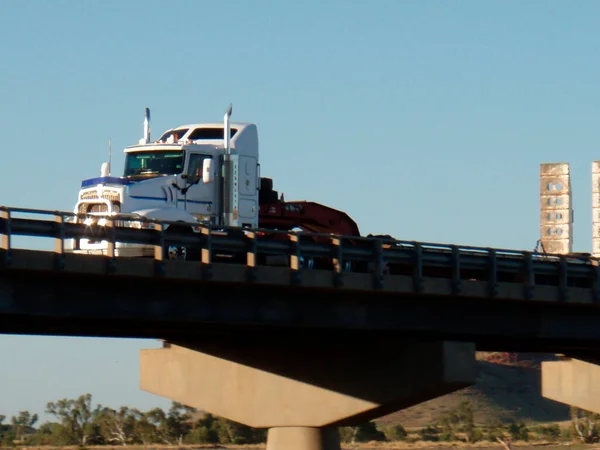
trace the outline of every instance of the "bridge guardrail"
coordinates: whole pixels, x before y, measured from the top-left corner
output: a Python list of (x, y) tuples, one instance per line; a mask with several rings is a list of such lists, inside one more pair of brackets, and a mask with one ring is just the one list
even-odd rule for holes
[[(165, 258), (167, 245), (185, 245), (200, 250), (202, 266), (210, 267), (215, 252), (230, 252), (246, 257), (244, 262), (251, 272), (256, 270), (260, 255), (279, 255), (289, 258), (289, 268), (297, 277), (304, 268), (302, 262), (312, 258), (325, 258), (331, 261), (331, 269), (339, 281), (348, 269), (346, 262), (360, 266), (373, 275), (377, 287), (388, 273), (401, 273), (413, 276), (415, 291), (419, 291), (424, 276), (440, 274), (453, 282), (453, 292), (458, 293), (462, 282), (476, 279), (488, 281), (490, 295), (494, 296), (497, 282), (509, 280), (521, 283), (527, 289), (541, 280), (559, 286), (566, 299), (569, 286), (590, 287), (599, 300), (600, 273), (598, 259), (585, 255), (552, 255), (538, 252), (398, 240), (385, 237), (362, 237), (262, 229), (223, 229), (195, 223), (160, 221), (123, 214), (106, 217), (105, 225), (77, 223), (73, 220), (98, 219), (98, 215), (0, 206), (0, 265), (10, 267), (13, 236), (33, 236), (54, 239), (58, 270), (64, 262), (65, 240), (72, 239), (91, 238), (108, 242), (106, 258), (114, 261), (117, 242), (149, 245), (155, 248), (154, 256), (159, 272)], [(195, 227), (200, 233), (192, 234), (181, 231), (167, 232), (169, 225)], [(123, 221), (133, 221), (145, 224), (141, 229), (119, 226)], [(43, 218), (24, 218), (19, 215), (42, 216)]]

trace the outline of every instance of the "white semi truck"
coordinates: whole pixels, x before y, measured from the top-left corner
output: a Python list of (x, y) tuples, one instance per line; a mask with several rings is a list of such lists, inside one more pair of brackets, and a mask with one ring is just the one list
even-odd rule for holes
[[(144, 134), (139, 143), (125, 148), (125, 167), (122, 177), (110, 176), (110, 162), (102, 165), (100, 177), (83, 180), (74, 212), (87, 215), (85, 222), (102, 226), (108, 216), (119, 215), (119, 226), (141, 228), (151, 225), (141, 219), (153, 219), (174, 222), (209, 224), (213, 227), (232, 228), (265, 228), (285, 230), (298, 229), (308, 231), (359, 236), (358, 226), (349, 216), (342, 212), (317, 203), (304, 201), (286, 202), (272, 188), (272, 179), (260, 177), (258, 132), (255, 123), (230, 123), (232, 109), (230, 104), (222, 123), (201, 123), (181, 126), (168, 130), (152, 143), (150, 133), (150, 110), (145, 108)], [(107, 254), (108, 242), (90, 238), (71, 240), (70, 251), (78, 253)], [(154, 246), (116, 242), (115, 256), (137, 257), (154, 256)], [(168, 247), (169, 259), (190, 259), (192, 252), (184, 247)], [(199, 232), (199, 227), (185, 226), (186, 233)]]

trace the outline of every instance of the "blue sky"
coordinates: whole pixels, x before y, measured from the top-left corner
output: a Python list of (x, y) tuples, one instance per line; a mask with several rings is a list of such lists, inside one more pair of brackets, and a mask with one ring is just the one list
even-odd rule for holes
[[(34, 208), (72, 210), (81, 179), (98, 175), (111, 137), (113, 144), (113, 172), (121, 171), (123, 160), (120, 150), (141, 138), (144, 106), (151, 107), (153, 136), (182, 123), (221, 120), (228, 103), (233, 102), (233, 119), (258, 123), (263, 175), (272, 176), (287, 199), (309, 199), (344, 210), (356, 220), (363, 233), (384, 233), (405, 239), (524, 249), (532, 249), (539, 235), (538, 192), (539, 163), (570, 161), (576, 214), (575, 251), (591, 250), (591, 160), (600, 159), (599, 29), (600, 3), (544, 1), (327, 1), (127, 1), (79, 2), (32, 0), (0, 3), (0, 121), (1, 151), (0, 204)], [(156, 347), (156, 341), (0, 336), (0, 352), (5, 360), (0, 375), (0, 414), (11, 415), (24, 408), (42, 414), (46, 402), (91, 391), (96, 402), (117, 407), (122, 403), (143, 408), (168, 405), (167, 401), (138, 390), (138, 349)], [(49, 244), (27, 241), (23, 244), (42, 249)]]

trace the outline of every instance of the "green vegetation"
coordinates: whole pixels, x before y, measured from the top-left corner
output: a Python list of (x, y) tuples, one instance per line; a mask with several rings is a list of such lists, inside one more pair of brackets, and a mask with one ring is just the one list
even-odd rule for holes
[(209, 414), (199, 415), (196, 410), (174, 402), (168, 411), (157, 408), (144, 412), (124, 406), (116, 410), (100, 405), (93, 407), (91, 394), (86, 394), (74, 399), (63, 399), (46, 404), (46, 413), (51, 414), (57, 421), (43, 423), (36, 430), (33, 426), (39, 418), (25, 411), (12, 418), (11, 424), (4, 424), (5, 416), (0, 416), (0, 442), (4, 445), (77, 445), (82, 447), (90, 445), (175, 445), (205, 443), (238, 444), (248, 444), (264, 442), (266, 438), (266, 430), (258, 430), (221, 418), (217, 418)]
[[(35, 427), (38, 422), (38, 416), (27, 411), (22, 411), (8, 421), (0, 414), (0, 444), (4, 446), (93, 446), (161, 445), (234, 444), (236, 445), (265, 443), (267, 432), (263, 429), (256, 429), (222, 418), (200, 412), (192, 408), (173, 402), (168, 412), (158, 408), (143, 412), (136, 409), (123, 406), (116, 410), (100, 405), (93, 406), (91, 394), (86, 394), (74, 399), (64, 399), (47, 403), (45, 411), (55, 419)], [(497, 443), (537, 441), (556, 442), (578, 441), (585, 444), (600, 442), (600, 415), (572, 408), (570, 426), (561, 428), (556, 424), (529, 426), (522, 422), (477, 424), (475, 420), (472, 403), (464, 401), (453, 408), (439, 415), (435, 420), (423, 427), (407, 429), (398, 424), (387, 426), (378, 425), (373, 421), (354, 426), (340, 428), (340, 436), (343, 443), (360, 443), (376, 441), (401, 441), (412, 442), (421, 441), (459, 443), (491, 442)]]

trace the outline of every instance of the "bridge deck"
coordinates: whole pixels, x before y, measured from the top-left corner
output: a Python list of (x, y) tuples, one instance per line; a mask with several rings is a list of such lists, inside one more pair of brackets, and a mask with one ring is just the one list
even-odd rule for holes
[[(119, 228), (112, 219), (105, 228), (66, 222), (67, 213), (38, 211), (32, 213), (50, 215), (50, 220), (18, 218), (14, 209), (0, 208), (0, 333), (12, 333), (154, 338), (183, 340), (218, 334), (220, 338), (244, 340), (285, 336), (289, 339), (309, 340), (332, 339), (356, 340), (358, 345), (382, 339), (408, 338), (460, 340), (477, 343), (480, 350), (565, 352), (594, 351), (600, 347), (600, 267), (596, 258), (547, 255), (521, 251), (364, 238), (270, 232), (275, 238), (259, 239), (259, 230), (235, 231), (203, 229), (198, 237), (177, 233), (166, 237), (164, 223), (153, 223), (154, 229)], [(110, 243), (127, 242), (154, 246), (155, 258), (128, 259), (115, 257), (113, 244), (107, 257), (65, 253), (65, 239), (93, 236)], [(201, 262), (164, 260), (166, 242), (197, 246), (202, 252)], [(45, 237), (55, 240), (55, 252), (12, 248), (12, 235)], [(334, 262), (328, 270), (303, 270), (298, 261), (312, 256)], [(257, 265), (260, 254), (279, 254), (289, 261), (287, 268)], [(229, 251), (241, 256), (242, 264), (213, 262), (214, 251)], [(343, 271), (343, 261), (359, 262), (360, 271)]]
[(13, 250), (11, 267), (0, 271), (0, 333), (152, 338), (174, 340), (199, 339), (217, 334), (221, 338), (244, 340), (279, 337), (304, 341), (330, 339), (356, 340), (358, 345), (403, 337), (426, 339), (446, 339), (476, 342), (480, 350), (569, 352), (600, 349), (600, 307), (590, 302), (589, 290), (577, 287), (567, 301), (561, 301), (557, 286), (536, 286), (534, 300), (523, 300), (521, 284), (499, 283), (498, 291), (502, 295), (491, 299), (483, 282), (466, 283), (465, 295), (452, 295), (448, 280), (426, 279), (422, 293), (414, 293), (412, 278), (400, 275), (387, 276), (382, 289), (375, 289), (368, 274), (347, 274), (344, 286), (334, 287), (331, 273), (326, 271), (306, 271), (302, 276), (302, 285), (292, 285), (289, 268), (259, 267), (256, 282), (246, 281), (247, 268), (230, 264), (213, 264), (211, 278), (206, 278), (200, 263), (164, 261), (164, 275), (157, 276), (153, 259), (117, 260), (116, 272), (107, 274), (107, 257), (65, 254), (63, 270), (56, 270), (56, 256), (51, 252)]
[(57, 263), (59, 255), (53, 252), (18, 249), (12, 249), (10, 271), (36, 271), (69, 274), (179, 280), (193, 282), (237, 284), (243, 286), (258, 285), (284, 287), (300, 287), (305, 289), (334, 290), (346, 292), (359, 292), (363, 295), (374, 292), (406, 295), (435, 296), (485, 299), (494, 298), (506, 300), (530, 300), (540, 302), (559, 302), (578, 304), (596, 304), (593, 289), (581, 287), (569, 287), (565, 292), (560, 285), (527, 285), (521, 282), (508, 282), (496, 281), (493, 286), (494, 292), (490, 291), (492, 287), (489, 280), (461, 279), (459, 293), (453, 279), (443, 276), (419, 276), (420, 285), (417, 290), (415, 275), (388, 274), (377, 277), (372, 273), (337, 273), (327, 270), (291, 270), (286, 267), (273, 267), (265, 266), (249, 267), (243, 264), (213, 263), (207, 266), (199, 262), (169, 260), (161, 262), (159, 267), (152, 258), (108, 258), (104, 256), (65, 253), (61, 258), (60, 269)]

